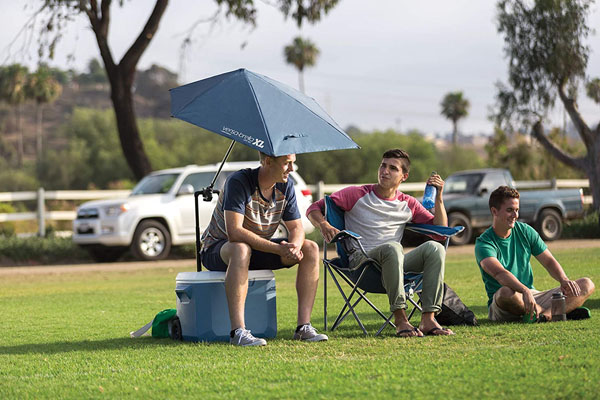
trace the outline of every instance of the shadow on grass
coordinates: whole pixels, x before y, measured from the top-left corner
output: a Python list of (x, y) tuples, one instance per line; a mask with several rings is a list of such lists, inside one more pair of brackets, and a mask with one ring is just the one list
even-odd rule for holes
[[(66, 341), (51, 343), (40, 343), (26, 344), (11, 346), (0, 346), (0, 354), (11, 354), (15, 355), (22, 354), (55, 354), (76, 351), (92, 352), (106, 350), (131, 349), (139, 349), (162, 346), (178, 346), (184, 344), (195, 344), (191, 342), (174, 341), (170, 339), (157, 339), (150, 337), (145, 337), (136, 339), (128, 338), (116, 338), (99, 340)], [(216, 342), (210, 344), (228, 344), (227, 342)]]
[(589, 299), (582, 305), (590, 309), (600, 309), (600, 299)]

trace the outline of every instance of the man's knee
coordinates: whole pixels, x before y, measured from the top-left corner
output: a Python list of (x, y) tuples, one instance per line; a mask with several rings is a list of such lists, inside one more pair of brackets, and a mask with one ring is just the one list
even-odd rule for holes
[(426, 242), (422, 245), (425, 246), (428, 250), (428, 254), (433, 254), (437, 255), (441, 257), (445, 257), (446, 253), (446, 250), (444, 245), (436, 241), (431, 240)]
[(595, 286), (593, 282), (590, 278), (584, 277), (585, 278), (581, 278), (576, 281), (578, 284), (581, 290), (581, 296), (587, 297), (591, 295), (594, 291), (595, 290)]
[(225, 254), (224, 260), (230, 265), (232, 260), (239, 261), (236, 264), (249, 266), (249, 264), (252, 253), (252, 248), (247, 243), (241, 242), (229, 242), (223, 246), (222, 253), (223, 255), (223, 249)]
[(316, 242), (309, 240), (305, 240), (303, 245), (301, 249), (305, 257), (314, 257), (318, 258), (319, 250), (318, 244)]
[(512, 289), (506, 286), (502, 286), (497, 292), (495, 296), (497, 301), (504, 302), (513, 302), (517, 300), (516, 292)]
[(382, 255), (387, 256), (395, 256), (402, 257), (403, 255), (403, 247), (400, 243), (396, 242), (389, 242), (383, 244), (379, 246), (379, 250)]

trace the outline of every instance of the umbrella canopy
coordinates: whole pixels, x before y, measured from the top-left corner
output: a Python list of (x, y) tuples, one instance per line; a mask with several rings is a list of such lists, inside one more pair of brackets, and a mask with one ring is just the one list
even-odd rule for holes
[(175, 88), (170, 90), (171, 96), (171, 115), (175, 117), (246, 145), (271, 156), (278, 156), (341, 149), (360, 148), (313, 99), (288, 86), (262, 75), (243, 69), (239, 69)]

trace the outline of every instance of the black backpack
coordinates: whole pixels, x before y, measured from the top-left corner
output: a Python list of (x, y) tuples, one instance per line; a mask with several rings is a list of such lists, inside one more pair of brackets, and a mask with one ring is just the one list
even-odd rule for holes
[(441, 312), (435, 316), (436, 320), (443, 325), (464, 325), (477, 326), (478, 323), (474, 314), (462, 301), (453, 289), (444, 283), (444, 294)]

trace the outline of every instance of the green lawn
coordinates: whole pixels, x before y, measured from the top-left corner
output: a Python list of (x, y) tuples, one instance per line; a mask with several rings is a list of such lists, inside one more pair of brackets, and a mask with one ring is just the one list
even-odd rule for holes
[[(352, 319), (345, 321), (340, 330), (330, 333), (330, 342), (311, 344), (291, 341), (296, 309), (294, 282), (295, 270), (276, 272), (279, 336), (263, 348), (235, 348), (226, 344), (198, 344), (151, 338), (129, 339), (128, 333), (149, 321), (159, 310), (175, 307), (174, 285), (178, 269), (154, 269), (132, 272), (98, 272), (2, 276), (0, 283), (0, 305), (3, 315), (0, 349), (0, 398), (191, 398), (336, 398), (365, 396), (391, 398), (525, 398), (532, 399), (565, 398), (596, 398), (600, 391), (600, 295), (596, 292), (587, 303), (593, 314), (592, 320), (533, 325), (517, 324), (495, 325), (487, 322), (486, 297), (478, 270), (471, 255), (458, 256), (449, 251), (445, 280), (476, 314), (481, 323), (480, 327), (455, 327), (456, 336), (449, 338), (398, 339), (388, 327), (382, 338), (364, 337)], [(600, 248), (554, 252), (571, 277), (588, 276), (600, 283)], [(534, 272), (536, 287), (543, 289), (556, 285), (537, 263)], [(320, 288), (312, 324), (322, 329), (322, 292)], [(371, 333), (380, 325), (373, 314), (366, 312), (364, 316)], [(376, 301), (385, 309), (386, 297), (379, 295)], [(341, 305), (330, 292), (330, 303)]]

